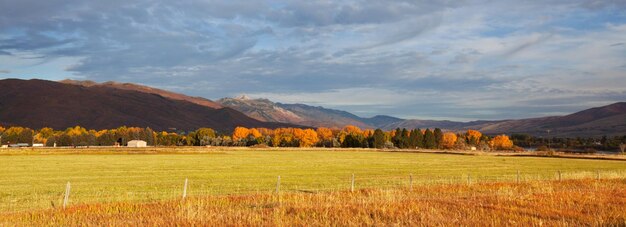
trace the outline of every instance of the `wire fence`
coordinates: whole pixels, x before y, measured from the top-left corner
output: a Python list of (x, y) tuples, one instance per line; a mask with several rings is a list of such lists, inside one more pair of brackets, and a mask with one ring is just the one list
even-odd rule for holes
[(616, 171), (564, 171), (548, 172), (540, 174), (520, 171), (514, 173), (493, 175), (471, 174), (463, 174), (456, 176), (440, 176), (428, 174), (412, 174), (401, 176), (377, 175), (363, 175), (353, 174), (339, 177), (333, 176), (311, 178), (312, 175), (302, 176), (291, 175), (259, 177), (239, 177), (226, 182), (200, 178), (164, 179), (158, 182), (139, 180), (123, 187), (116, 184), (112, 184), (76, 181), (58, 185), (58, 187), (41, 190), (25, 191), (18, 194), (0, 192), (0, 212), (16, 212), (35, 209), (58, 208), (87, 203), (136, 202), (152, 202), (168, 200), (185, 199), (185, 197), (193, 197), (213, 195), (240, 195), (282, 193), (318, 193), (344, 191), (352, 191), (364, 189), (407, 189), (415, 187), (455, 184), (472, 184), (503, 182), (508, 183), (518, 183), (571, 180), (576, 179), (625, 179), (626, 171), (618, 170)]

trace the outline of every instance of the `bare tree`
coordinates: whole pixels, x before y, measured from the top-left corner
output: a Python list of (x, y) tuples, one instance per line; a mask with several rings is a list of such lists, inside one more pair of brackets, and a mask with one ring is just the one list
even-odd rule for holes
[(626, 148), (626, 144), (622, 143), (621, 142), (620, 147), (619, 145), (622, 154), (625, 154)]

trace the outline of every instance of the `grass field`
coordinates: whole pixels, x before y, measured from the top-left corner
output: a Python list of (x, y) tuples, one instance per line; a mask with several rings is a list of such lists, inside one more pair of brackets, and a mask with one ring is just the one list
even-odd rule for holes
[(294, 193), (188, 197), (185, 201), (175, 200), (141, 203), (129, 202), (75, 205), (67, 209), (53, 209), (0, 215), (0, 225), (42, 226), (245, 226), (440, 226), (626, 226), (626, 183), (623, 179), (601, 180), (585, 179), (541, 182), (464, 184), (417, 186), (412, 189), (362, 189), (351, 193), (347, 191), (315, 193)]
[(281, 175), (281, 191), (287, 193), (299, 193), (344, 191), (350, 189), (351, 174), (355, 174), (355, 189), (396, 189), (408, 187), (410, 174), (412, 173), (415, 186), (446, 183), (467, 183), (468, 174), (472, 183), (487, 182), (516, 182), (518, 170), (522, 181), (553, 180), (558, 177), (557, 171), (562, 171), (562, 179), (594, 178), (599, 171), (602, 179), (623, 178), (626, 174), (626, 162), (622, 161), (527, 157), (510, 157), (363, 151), (248, 150), (207, 151), (203, 148), (163, 148), (139, 151), (135, 155), (133, 150), (73, 150), (37, 152), (10, 152), (0, 156), (0, 213), (58, 207), (61, 203), (66, 182), (71, 182), (70, 205), (106, 202), (149, 202), (181, 198), (184, 179), (189, 178), (188, 196), (270, 193), (275, 190), (277, 176)]

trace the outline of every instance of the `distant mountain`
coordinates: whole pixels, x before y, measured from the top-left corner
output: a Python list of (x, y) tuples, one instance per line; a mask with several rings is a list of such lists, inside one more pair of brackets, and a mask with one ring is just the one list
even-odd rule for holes
[(258, 121), (230, 108), (215, 109), (189, 101), (183, 100), (185, 97), (170, 98), (174, 93), (150, 89), (145, 92), (146, 87), (112, 84), (108, 85), (65, 83), (41, 80), (28, 80), (6, 79), (0, 81), (0, 125), (7, 126), (17, 125), (34, 128), (49, 127), (57, 129), (63, 129), (77, 125), (92, 129), (115, 128), (121, 126), (127, 126), (150, 127), (156, 130), (166, 130), (172, 128), (184, 130), (194, 130), (200, 127), (209, 127), (222, 131), (231, 131), (235, 126), (256, 127), (286, 127), (295, 125)]
[(397, 128), (439, 128), (460, 131), (470, 129), (475, 129), (487, 134), (498, 134), (503, 133), (507, 134), (518, 133), (523, 133), (538, 136), (580, 137), (593, 136), (616, 136), (626, 135), (626, 102), (621, 102), (601, 107), (593, 108), (564, 116), (556, 116), (513, 120), (461, 122), (447, 121), (413, 120), (406, 120), (394, 122), (386, 125), (378, 125), (386, 130)]
[(102, 83), (97, 83), (92, 81), (88, 81), (71, 80), (67, 79), (58, 82), (69, 84), (78, 85), (86, 87), (107, 87), (141, 92), (145, 93), (156, 94), (166, 98), (191, 102), (200, 105), (216, 109), (222, 108), (223, 107), (219, 104), (210, 100), (200, 97), (193, 97), (181, 94), (163, 90), (151, 87), (129, 83), (120, 83), (111, 81)]
[(341, 128), (347, 125), (354, 125), (363, 128), (374, 128), (362, 122), (359, 117), (348, 112), (344, 111), (329, 109), (301, 104), (287, 104), (275, 103), (267, 99), (251, 99), (245, 96), (234, 98), (224, 98), (216, 101), (224, 106), (230, 107), (258, 120), (268, 122), (278, 122), (295, 124), (316, 127), (334, 127)]
[(487, 134), (516, 133), (524, 133), (539, 136), (561, 136), (570, 137), (583, 136), (622, 135), (626, 134), (626, 103), (617, 103), (610, 105), (586, 110), (566, 116), (558, 116), (511, 120), (461, 122), (444, 120), (433, 120), (403, 119), (389, 116), (381, 115), (370, 118), (363, 118), (345, 111), (316, 107), (303, 104), (289, 104), (275, 103), (266, 99), (251, 99), (245, 96), (237, 98), (225, 98), (218, 101), (221, 105), (231, 107), (244, 113), (249, 116), (262, 121), (271, 122), (282, 122), (317, 127), (335, 127), (340, 128), (346, 125), (353, 125), (363, 128), (380, 128), (386, 130), (391, 130), (397, 128), (440, 128), (453, 131), (464, 131), (470, 129), (475, 129)]
[(626, 101), (601, 107), (593, 108), (564, 116), (558, 116), (512, 120), (462, 122), (409, 119), (404, 119), (382, 115), (369, 118), (360, 117), (345, 111), (307, 105), (275, 103), (267, 99), (251, 99), (245, 96), (234, 98), (224, 98), (215, 102), (204, 98), (188, 96), (159, 89), (129, 83), (80, 81), (66, 80), (59, 82), (40, 80), (27, 80), (7, 79), (0, 81), (0, 125), (17, 125), (38, 128), (46, 126), (61, 129), (77, 125), (96, 129), (117, 127), (122, 125), (148, 127), (159, 130), (174, 128), (185, 130), (192, 130), (202, 126), (228, 131), (237, 126), (254, 127), (297, 127), (301, 126), (342, 128), (346, 125), (354, 125), (363, 128), (381, 128), (387, 130), (398, 128), (440, 128), (453, 131), (463, 131), (469, 129), (479, 130), (486, 134), (515, 133), (524, 133), (540, 136), (582, 137), (589, 136), (613, 136), (626, 134)]
[(588, 109), (565, 116), (561, 116), (504, 121), (486, 124), (479, 128), (485, 132), (502, 133), (525, 133), (542, 136), (560, 136), (565, 137), (588, 136), (600, 136), (605, 135), (609, 136), (626, 135), (626, 102), (618, 102), (610, 105)]
[(387, 126), (389, 126), (399, 122), (405, 121), (404, 119), (383, 115), (379, 115), (369, 118), (360, 118), (360, 120), (369, 125), (371, 125), (377, 128), (384, 128)]

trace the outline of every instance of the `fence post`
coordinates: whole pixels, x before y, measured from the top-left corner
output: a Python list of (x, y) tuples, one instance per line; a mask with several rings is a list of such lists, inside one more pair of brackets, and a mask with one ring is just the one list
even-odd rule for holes
[(562, 179), (562, 175), (561, 170), (558, 170), (558, 180), (561, 181)]
[(276, 194), (279, 194), (280, 192), (280, 184), (281, 178), (279, 175), (277, 178), (276, 190)]
[(63, 208), (65, 209), (68, 203), (69, 197), (70, 192), (71, 188), (70, 182), (68, 180), (66, 187), (64, 198), (63, 204)]
[(184, 185), (182, 198), (183, 200), (186, 199), (187, 195), (188, 179), (187, 177), (185, 180), (185, 181)]
[(518, 169), (517, 174), (517, 182), (519, 185), (520, 181), (520, 172)]
[(409, 188), (412, 192), (413, 188), (413, 176), (414, 175), (410, 174), (410, 186)]
[(351, 183), (351, 192), (354, 192), (355, 184), (355, 176), (356, 175), (352, 174)]
[(470, 185), (471, 183), (471, 177), (469, 173), (467, 176), (467, 184)]
[(596, 180), (600, 180), (600, 174), (599, 170), (596, 170)]

